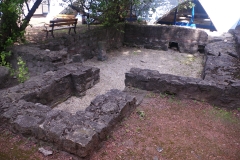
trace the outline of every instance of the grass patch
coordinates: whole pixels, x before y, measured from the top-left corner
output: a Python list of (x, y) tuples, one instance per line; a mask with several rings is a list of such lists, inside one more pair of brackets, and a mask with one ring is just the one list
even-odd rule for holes
[(145, 97), (149, 98), (153, 98), (157, 97), (157, 94), (152, 92), (150, 92), (146, 94)]
[(39, 158), (34, 156), (34, 153), (37, 152), (37, 146), (34, 146), (28, 147), (28, 143), (31, 143), (29, 139), (26, 139), (24, 140), (20, 138), (16, 135), (14, 135), (10, 132), (6, 130), (7, 131), (1, 131), (0, 134), (0, 160), (8, 160), (12, 159), (21, 160), (31, 159), (38, 160)]
[[(236, 113), (237, 115), (239, 111), (230, 111), (211, 106), (209, 104), (194, 100), (179, 100), (175, 95), (159, 94), (155, 94), (150, 91), (146, 97), (150, 97), (135, 110), (127, 120), (122, 123), (124, 127), (120, 126), (113, 134), (117, 137), (114, 141), (110, 139), (107, 148), (110, 150), (116, 150), (115, 154), (107, 155), (105, 159), (153, 159), (153, 157), (157, 157), (159, 159), (177, 159), (181, 160), (204, 159), (240, 159), (239, 147), (240, 141), (239, 135), (240, 133), (240, 120), (233, 114)], [(132, 143), (129, 147), (129, 143), (122, 143), (127, 140), (131, 140)], [(143, 116), (145, 120), (141, 120)]]
[(231, 123), (235, 123), (240, 122), (240, 120), (236, 117), (235, 116), (233, 112), (231, 111), (226, 110), (226, 109), (215, 107), (214, 107), (206, 113), (208, 113), (208, 114), (216, 119), (221, 120), (223, 122)]

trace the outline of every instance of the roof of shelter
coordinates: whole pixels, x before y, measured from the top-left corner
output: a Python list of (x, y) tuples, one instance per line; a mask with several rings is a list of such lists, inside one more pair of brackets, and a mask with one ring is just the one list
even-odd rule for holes
[[(240, 1), (238, 0), (232, 0), (226, 1), (220, 0), (220, 1), (198, 0), (192, 0), (196, 5), (195, 4), (194, 11), (195, 11), (194, 16), (194, 23), (199, 24), (196, 26), (210, 26), (214, 27), (217, 31), (223, 32), (227, 32), (230, 29), (234, 29), (237, 25), (239, 23), (240, 17), (240, 10), (238, 9), (240, 5)], [(185, 8), (179, 6), (185, 4), (188, 2), (185, 2), (181, 3), (163, 16), (161, 18), (157, 20), (157, 23), (164, 24), (168, 24), (168, 22), (172, 23), (173, 24), (174, 19), (174, 15), (177, 8), (181, 8), (179, 9), (176, 15), (176, 21), (179, 22), (184, 22), (189, 23), (192, 16), (190, 8), (186, 9)]]

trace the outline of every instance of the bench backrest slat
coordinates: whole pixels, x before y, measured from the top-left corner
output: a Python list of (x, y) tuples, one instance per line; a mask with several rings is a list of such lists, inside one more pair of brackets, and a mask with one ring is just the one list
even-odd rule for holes
[(56, 20), (51, 20), (50, 23), (54, 23), (63, 22), (70, 22), (68, 23), (72, 22), (73, 23), (77, 21), (79, 19), (54, 19)]
[(75, 15), (69, 15), (63, 14), (59, 14), (57, 15), (53, 18), (58, 19), (74, 19), (75, 17)]
[(58, 26), (70, 25), (74, 25), (75, 23), (62, 22), (60, 23), (54, 23), (53, 25), (53, 23), (49, 25), (49, 27)]

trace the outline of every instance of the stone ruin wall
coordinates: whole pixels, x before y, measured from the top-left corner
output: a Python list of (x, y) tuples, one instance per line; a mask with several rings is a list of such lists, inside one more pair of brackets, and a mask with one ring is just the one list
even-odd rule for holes
[[(98, 47), (96, 42), (106, 40), (106, 30), (96, 30), (96, 31), (79, 35), (67, 36), (60, 41), (48, 43), (32, 47), (37, 48), (34, 53), (30, 53), (19, 46), (19, 48), (15, 48), (15, 55), (23, 55), (33, 73), (38, 71), (40, 74), (24, 83), (8, 89), (0, 91), (0, 125), (8, 126), (12, 130), (26, 136), (32, 136), (38, 139), (51, 143), (60, 149), (84, 158), (88, 158), (94, 149), (96, 149), (106, 136), (119, 121), (133, 110), (136, 106), (136, 101), (135, 97), (118, 90), (112, 90), (105, 94), (96, 97), (85, 111), (79, 111), (74, 115), (63, 111), (59, 111), (52, 109), (56, 104), (61, 102), (73, 95), (80, 96), (84, 96), (87, 89), (90, 88), (99, 81), (99, 69), (90, 67), (85, 67), (73, 62), (80, 62), (96, 56)], [(235, 68), (239, 69), (237, 64), (236, 57), (229, 55), (229, 51), (224, 52), (223, 56), (215, 55), (214, 52), (210, 51), (207, 43), (207, 35), (201, 31), (177, 27), (165, 26), (143, 26), (128, 24), (125, 27), (124, 38), (122, 33), (112, 31), (108, 32), (107, 44), (106, 49), (108, 50), (121, 47), (123, 42), (128, 45), (156, 49), (167, 50), (170, 42), (176, 42), (181, 52), (193, 53), (197, 52), (200, 46), (206, 46), (206, 60), (203, 79), (199, 79), (163, 74), (150, 70), (145, 70), (134, 68), (126, 74), (126, 78), (125, 82), (126, 86), (130, 86), (156, 92), (160, 92), (177, 95), (181, 98), (188, 98), (207, 101), (213, 104), (229, 108), (236, 108), (240, 101), (240, 84), (239, 79), (235, 75), (231, 76), (231, 69)], [(226, 64), (231, 63), (226, 70), (226, 66), (212, 65), (213, 60), (217, 64)], [(220, 83), (216, 81), (217, 74), (222, 76)]]
[(172, 26), (150, 25), (140, 25), (126, 24), (125, 29), (124, 40), (124, 44), (131, 46), (142, 47), (150, 49), (155, 49), (167, 51), (169, 47), (169, 44), (173, 42), (177, 44), (178, 46), (178, 50), (181, 52), (192, 53), (196, 53), (196, 52), (207, 44), (208, 37), (207, 33), (201, 30), (181, 27), (176, 26)]
[(55, 105), (64, 101), (69, 97), (74, 95), (80, 97), (85, 95), (86, 90), (90, 88), (98, 82), (100, 77), (98, 68), (88, 67), (73, 63), (73, 64), (66, 65), (57, 71), (50, 71), (39, 76), (34, 77), (24, 83), (8, 89), (0, 91), (0, 125), (6, 127), (15, 132), (29, 137), (30, 136), (54, 145), (57, 149), (66, 151), (82, 158), (88, 159), (91, 154), (107, 136), (114, 126), (132, 111), (136, 106), (136, 101), (135, 97), (118, 90), (112, 90), (105, 94), (97, 96), (86, 109), (85, 111), (77, 111), (74, 115), (64, 111), (54, 109)]
[(161, 74), (157, 71), (145, 69), (133, 68), (124, 76), (126, 77), (125, 81), (125, 85), (129, 87), (139, 88), (140, 89), (154, 92), (159, 93), (164, 93), (176, 96), (180, 98), (183, 98), (197, 100), (203, 102), (207, 102), (216, 106), (220, 107), (224, 107), (230, 109), (235, 109), (239, 108), (240, 101), (239, 96), (240, 98), (240, 80), (227, 85), (222, 84), (218, 84), (218, 82), (188, 77), (184, 77), (166, 74)]
[(239, 61), (240, 59), (240, 26), (238, 27), (234, 30), (230, 30), (230, 34), (231, 32), (234, 36), (236, 44), (236, 47), (238, 55)]
[(99, 42), (104, 42), (106, 51), (112, 50), (120, 48), (124, 45), (143, 47), (153, 49), (164, 50), (168, 50), (169, 44), (170, 42), (174, 42), (178, 43), (178, 47), (180, 52), (194, 53), (198, 51), (199, 46), (205, 46), (207, 41), (207, 34), (202, 31), (187, 28), (168, 26), (152, 26), (132, 24), (128, 24), (124, 25), (120, 25), (116, 28), (105, 29), (101, 27), (79, 34), (63, 35), (54, 39), (50, 39), (45, 42), (41, 44), (34, 45), (14, 46), (12, 50), (13, 54), (13, 57), (11, 57), (11, 64), (16, 68), (17, 59), (20, 55), (26, 62), (30, 72), (30, 76), (34, 76), (39, 75), (48, 71), (56, 71), (58, 67), (69, 63), (76, 62), (82, 62), (92, 58), (98, 56), (99, 52)]
[[(13, 46), (12, 51), (12, 57), (10, 58), (13, 68), (16, 68), (17, 64), (17, 58), (20, 57), (25, 61), (29, 70), (31, 78), (33, 76), (40, 75), (49, 71), (57, 71), (59, 66), (67, 64), (76, 62), (76, 63), (85, 61), (94, 57), (99, 54), (99, 46), (98, 42), (104, 42), (106, 51), (117, 49), (122, 47), (123, 43), (123, 35), (124, 25), (120, 25), (115, 28), (103, 29), (105, 28), (101, 27), (79, 34), (74, 34), (68, 35), (64, 34), (62, 35), (58, 34), (54, 39), (51, 38), (46, 40), (44, 43), (24, 45), (17, 46)], [(1, 82), (0, 89), (4, 87)], [(5, 81), (2, 80), (0, 75), (0, 80)]]
[(223, 34), (222, 36), (209, 39), (205, 32), (198, 30), (167, 26), (148, 26), (127, 25), (125, 35), (125, 43), (135, 46), (141, 46), (149, 48), (167, 50), (169, 41), (178, 43), (179, 51), (190, 53), (194, 53), (198, 51), (198, 46), (204, 46), (205, 61), (201, 79), (164, 74), (159, 73), (158, 71), (136, 68), (132, 68), (125, 76), (125, 86), (134, 87), (149, 91), (172, 94), (181, 98), (185, 98), (208, 102), (214, 105), (231, 109), (235, 109), (239, 108), (240, 100), (240, 65), (239, 61), (240, 55), (240, 34), (239, 30), (233, 30), (229, 32), (234, 36), (227, 36)]

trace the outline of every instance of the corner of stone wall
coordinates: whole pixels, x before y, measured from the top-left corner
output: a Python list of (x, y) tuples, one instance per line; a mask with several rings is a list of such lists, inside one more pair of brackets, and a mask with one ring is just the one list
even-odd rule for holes
[(157, 71), (145, 69), (133, 68), (125, 74), (125, 86), (138, 88), (144, 90), (162, 93), (172, 94), (177, 96), (181, 98), (193, 99), (201, 101), (205, 101), (218, 106), (227, 108), (232, 109), (238, 109), (240, 102), (239, 96), (240, 98), (240, 81), (236, 81), (229, 85), (218, 84), (217, 82), (195, 78), (177, 76), (173, 75), (165, 74), (161, 74)]
[(82, 96), (85, 91), (99, 81), (99, 69), (90, 67), (86, 67), (79, 64), (71, 64), (60, 67), (58, 71), (54, 72), (49, 72), (37, 77), (33, 77), (23, 84), (4, 90), (0, 90), (0, 125), (7, 127), (13, 131), (21, 134), (25, 136), (31, 136), (43, 141), (53, 144), (57, 148), (76, 155), (81, 158), (89, 158), (94, 149), (98, 148), (101, 142), (106, 139), (107, 136), (110, 132), (125, 116), (129, 115), (136, 106), (136, 97), (119, 90), (111, 90), (106, 94), (97, 96), (84, 111), (77, 111), (75, 115), (61, 110), (52, 109), (53, 105), (54, 104), (67, 98), (72, 95), (79, 94)]
[(179, 51), (181, 52), (194, 53), (198, 52), (199, 48), (199, 46), (203, 47), (207, 44), (208, 37), (207, 33), (201, 30), (181, 27), (175, 26), (171, 26), (151, 25), (153, 26), (146, 25), (130, 24), (126, 24), (125, 29), (124, 40), (124, 44), (132, 46), (142, 46), (149, 49), (166, 50), (164, 51), (168, 50), (169, 44), (169, 43), (173, 42), (178, 44)]

